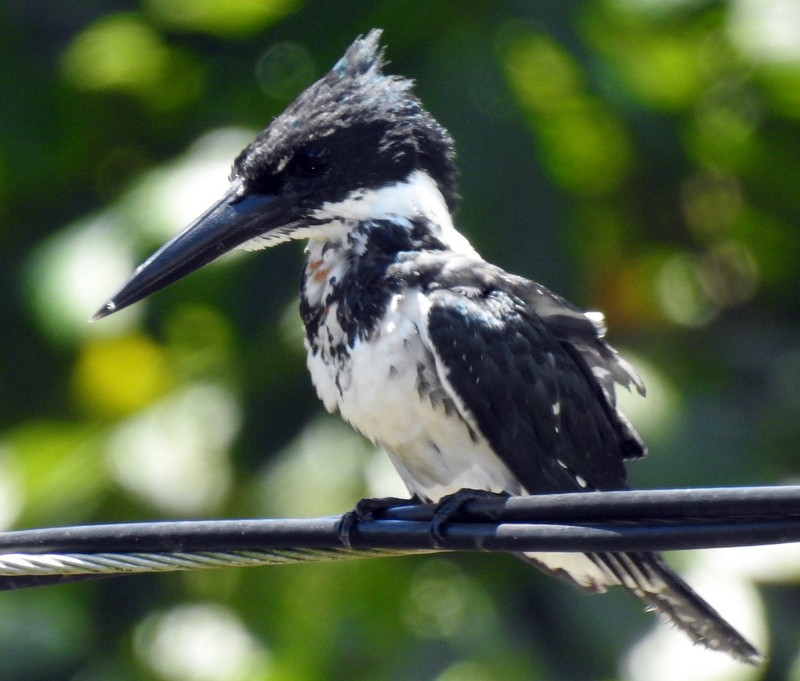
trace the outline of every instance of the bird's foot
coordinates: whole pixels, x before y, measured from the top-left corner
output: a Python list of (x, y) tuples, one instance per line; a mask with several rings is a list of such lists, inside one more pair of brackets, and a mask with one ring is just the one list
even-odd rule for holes
[(437, 504), (432, 514), (430, 530), (431, 539), (437, 548), (442, 546), (444, 539), (444, 526), (455, 518), (463, 509), (466, 504), (476, 499), (497, 498), (504, 498), (510, 496), (508, 493), (464, 488), (452, 494), (442, 497)]
[(346, 548), (352, 548), (352, 534), (359, 521), (378, 519), (386, 510), (400, 506), (416, 505), (422, 502), (415, 496), (409, 499), (395, 497), (373, 498), (364, 498), (359, 501), (354, 509), (346, 513), (341, 517), (338, 528), (339, 539)]

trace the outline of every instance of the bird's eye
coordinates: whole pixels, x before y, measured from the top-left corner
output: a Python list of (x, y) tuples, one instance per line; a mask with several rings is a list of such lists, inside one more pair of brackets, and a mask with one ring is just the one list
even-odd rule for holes
[(295, 166), (304, 174), (309, 176), (317, 174), (329, 166), (331, 153), (329, 148), (325, 146), (317, 144), (313, 144), (307, 146), (298, 152), (294, 159)]

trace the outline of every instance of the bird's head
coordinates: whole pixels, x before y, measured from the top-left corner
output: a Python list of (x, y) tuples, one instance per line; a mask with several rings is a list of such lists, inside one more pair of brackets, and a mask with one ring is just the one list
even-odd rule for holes
[[(456, 202), (453, 140), (411, 92), (412, 82), (406, 78), (384, 74), (379, 30), (373, 30), (365, 37), (359, 37), (326, 75), (299, 95), (296, 100), (246, 147), (234, 161), (228, 191), (200, 217), (140, 265), (127, 283), (99, 310), (94, 319), (102, 318), (159, 290), (235, 248), (263, 248), (296, 238), (325, 238), (325, 227), (355, 221), (425, 210), (452, 212)], [(424, 202), (433, 203), (432, 207), (415, 205)]]

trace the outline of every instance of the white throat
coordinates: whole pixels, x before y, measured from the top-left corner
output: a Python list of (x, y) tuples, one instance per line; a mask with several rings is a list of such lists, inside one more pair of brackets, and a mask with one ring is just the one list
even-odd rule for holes
[(352, 193), (342, 201), (325, 203), (310, 216), (323, 223), (304, 228), (302, 236), (308, 238), (306, 274), (302, 294), (310, 305), (318, 306), (328, 299), (335, 286), (341, 282), (354, 257), (363, 257), (368, 232), (359, 228), (373, 221), (390, 220), (411, 230), (415, 221), (423, 221), (433, 236), (455, 253), (477, 259), (481, 259), (465, 237), (456, 230), (443, 196), (434, 180), (425, 171), (415, 171), (404, 181), (376, 189), (365, 189)]
[(353, 223), (375, 220), (391, 219), (399, 223), (409, 223), (416, 218), (424, 218), (439, 239), (455, 252), (478, 257), (468, 240), (454, 228), (451, 216), (439, 187), (426, 171), (419, 170), (412, 173), (406, 180), (376, 189), (363, 189), (352, 193), (342, 201), (325, 203), (310, 215), (314, 219), (324, 221), (324, 225), (304, 231), (311, 241), (327, 241), (347, 231)]

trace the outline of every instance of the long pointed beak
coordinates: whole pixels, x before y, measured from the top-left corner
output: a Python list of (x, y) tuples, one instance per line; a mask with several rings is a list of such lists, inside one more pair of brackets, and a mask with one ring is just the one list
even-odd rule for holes
[(207, 264), (229, 251), (276, 226), (284, 212), (279, 197), (271, 195), (259, 195), (241, 196), (239, 183), (235, 183), (225, 195), (190, 225), (160, 248), (135, 270), (131, 277), (114, 296), (105, 303), (91, 319), (98, 320), (126, 307), (156, 292)]

